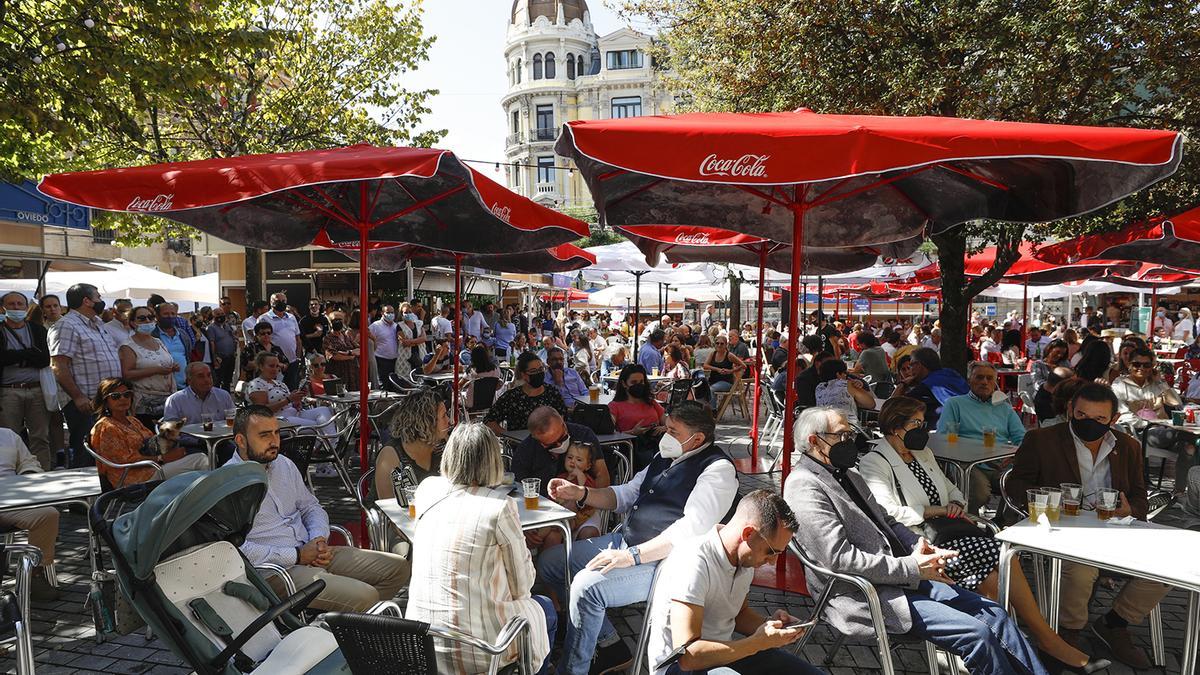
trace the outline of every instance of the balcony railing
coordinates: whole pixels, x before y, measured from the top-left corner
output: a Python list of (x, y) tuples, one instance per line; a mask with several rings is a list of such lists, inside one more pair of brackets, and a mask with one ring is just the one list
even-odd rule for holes
[(547, 194), (556, 192), (557, 188), (556, 184), (552, 183), (538, 183), (536, 186), (536, 192), (539, 194)]
[(523, 134), (519, 133), (515, 133), (507, 136), (506, 141), (506, 146), (509, 147), (522, 144), (525, 142)]
[(557, 138), (557, 128), (539, 128), (533, 131), (533, 140), (540, 141), (553, 141)]

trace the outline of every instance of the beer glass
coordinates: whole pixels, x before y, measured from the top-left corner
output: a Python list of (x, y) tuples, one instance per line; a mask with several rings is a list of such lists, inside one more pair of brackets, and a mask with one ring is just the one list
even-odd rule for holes
[(1047, 491), (1039, 488), (1027, 489), (1028, 509), (1030, 520), (1036, 522), (1041, 514), (1046, 512), (1048, 503), (1049, 496)]
[(1117, 508), (1119, 501), (1119, 491), (1111, 488), (1102, 488), (1098, 490), (1096, 506), (1097, 517), (1101, 521), (1106, 521), (1113, 517)]
[(1060, 513), (1060, 508), (1062, 501), (1063, 491), (1059, 488), (1048, 487), (1043, 489), (1047, 494), (1046, 513), (1048, 520), (1052, 523), (1058, 522)]
[(1064, 515), (1073, 517), (1078, 515), (1082, 496), (1082, 487), (1080, 484), (1068, 483), (1063, 483), (1059, 485), (1062, 492), (1062, 511)]
[(522, 480), (522, 490), (526, 510), (535, 510), (539, 508), (539, 502), (540, 478), (527, 478)]

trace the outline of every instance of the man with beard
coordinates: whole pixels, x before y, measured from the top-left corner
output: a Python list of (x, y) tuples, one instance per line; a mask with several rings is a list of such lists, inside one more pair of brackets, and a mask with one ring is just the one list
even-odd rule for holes
[[(314, 495), (309, 491), (296, 465), (280, 452), (279, 424), (272, 411), (264, 406), (251, 405), (239, 411), (234, 424), (234, 440), (238, 451), (227, 464), (251, 461), (264, 465), (268, 478), (268, 489), (251, 530), (240, 548), (253, 565), (272, 563), (285, 567), (298, 587), (303, 587), (317, 579), (325, 581), (326, 587), (310, 605), (314, 608), (334, 611), (363, 612), (381, 600), (391, 600), (409, 581), (410, 568), (407, 560), (395, 554), (329, 544), (329, 519)], [(272, 579), (277, 591), (282, 592), (282, 584)]]

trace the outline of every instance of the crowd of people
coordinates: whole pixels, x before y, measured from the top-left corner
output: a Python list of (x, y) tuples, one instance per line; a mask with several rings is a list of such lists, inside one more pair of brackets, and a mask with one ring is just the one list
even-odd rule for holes
[[(966, 495), (947, 477), (929, 449), (930, 433), (994, 438), (1018, 447), (1008, 482), (1009, 498), (1023, 504), (1025, 488), (1080, 481), (1087, 496), (1107, 487), (1121, 492), (1118, 514), (1145, 519), (1148, 511), (1141, 445), (1128, 435), (1200, 398), (1158, 367), (1154, 340), (1114, 331), (1085, 309), (1077, 320), (1023, 327), (1014, 315), (1001, 322), (972, 316), (970, 348), (975, 358), (965, 376), (941, 363), (942, 333), (937, 321), (877, 320), (854, 324), (811, 314), (795, 353), (795, 469), (778, 491), (758, 490), (741, 496), (733, 460), (717, 442), (718, 402), (753, 379), (756, 369), (782, 402), (789, 359), (783, 326), (763, 325), (758, 345), (753, 324), (727, 326), (709, 306), (691, 324), (667, 315), (641, 322), (634, 317), (465, 303), (457, 322), (445, 304), (434, 312), (418, 302), (368, 302), (369, 332), (360, 337), (358, 309), (312, 299), (306, 308), (292, 307), (282, 292), (254, 305), (244, 321), (227, 300), (183, 318), (177, 305), (155, 296), (144, 307), (118, 300), (110, 309), (96, 287), (77, 283), (64, 297), (43, 296), (30, 312), (23, 293), (4, 294), (4, 340), (0, 342), (0, 475), (94, 464), (109, 488), (211, 468), (206, 445), (181, 430), (186, 422), (233, 419), (233, 441), (216, 454), (218, 463), (258, 462), (266, 467), (269, 489), (241, 550), (251, 562), (282, 565), (300, 586), (318, 577), (327, 583), (313, 608), (360, 612), (407, 589), (407, 617), (490, 638), (514, 615), (529, 620), (533, 661), (564, 674), (603, 673), (626, 667), (632, 656), (608, 617), (608, 610), (650, 600), (650, 663), (659, 673), (821, 671), (783, 649), (803, 637), (808, 625), (783, 609), (764, 617), (746, 602), (754, 567), (775, 560), (792, 540), (819, 566), (864, 577), (877, 587), (888, 632), (926, 640), (964, 659), (971, 673), (1097, 672), (1106, 666), (1082, 634), (1085, 628), (1119, 660), (1140, 669), (1150, 661), (1128, 634), (1167, 593), (1163, 584), (1128, 580), (1108, 613), (1089, 624), (1088, 603), (1099, 572), (1093, 567), (1065, 564), (1061, 625), (1057, 633), (1044, 619), (1022, 572), (1011, 574), (1013, 616), (998, 605), (999, 544), (971, 522), (997, 495), (1002, 464), (973, 472)], [(314, 398), (335, 384), (356, 389), (364, 362), (373, 388), (401, 391), (372, 462), (371, 500), (397, 498), (395, 475), (414, 476), (419, 514), (411, 541), (394, 528), (383, 551), (332, 544), (330, 521), (298, 466), (282, 452), (281, 422), (335, 437), (334, 411)], [(572, 510), (570, 557), (561, 532), (546, 527), (523, 532), (509, 486), (537, 478), (541, 495)], [(46, 565), (53, 562), (59, 512), (52, 508), (0, 514), (0, 524), (28, 530)], [(838, 593), (823, 618), (848, 637), (874, 634), (866, 599)], [(1146, 438), (1175, 455), (1175, 491), (1185, 492), (1197, 445), (1187, 434), (1156, 425)], [(489, 659), (473, 647), (437, 642), (438, 663), (448, 672), (481, 673)], [(452, 368), (456, 358), (463, 367), (464, 409), (481, 413), (478, 424), (458, 414), (446, 389), (423, 378)], [(634, 436), (630, 471), (597, 434), (598, 425)], [(1000, 371), (1028, 375), (1028, 403), (1001, 388)], [(1195, 330), (1185, 309), (1176, 323), (1158, 325), (1159, 341)], [(597, 387), (612, 393), (601, 425), (593, 414)], [(875, 440), (865, 442), (859, 413), (877, 413)], [(34, 600), (53, 598), (55, 587), (37, 574)], [(530, 432), (505, 450), (499, 438), (516, 429)], [(828, 580), (808, 577), (814, 597)]]

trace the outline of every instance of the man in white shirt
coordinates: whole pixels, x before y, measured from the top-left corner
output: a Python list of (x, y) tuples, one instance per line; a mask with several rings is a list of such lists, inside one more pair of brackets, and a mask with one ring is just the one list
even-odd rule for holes
[(381, 378), (386, 378), (387, 374), (394, 372), (398, 355), (397, 340), (397, 326), (394, 306), (386, 305), (382, 309), (382, 317), (369, 325), (368, 329), (375, 342), (374, 354), (378, 369)]
[(463, 331), (467, 336), (474, 337), (478, 340), (482, 339), (485, 322), (484, 318), (482, 314), (474, 311), (472, 303), (468, 301), (463, 303)]
[(1039, 327), (1030, 327), (1028, 331), (1028, 338), (1025, 343), (1025, 354), (1027, 358), (1035, 360), (1040, 360), (1044, 357), (1045, 350), (1051, 341), (1049, 337), (1044, 335)]
[(1156, 315), (1152, 323), (1153, 334), (1156, 335), (1170, 336), (1173, 332), (1174, 322), (1166, 316), (1166, 309), (1159, 306), (1156, 310)]
[(1001, 348), (1003, 331), (997, 328), (992, 330), (989, 335), (985, 336), (980, 345), (980, 355), (982, 359), (986, 360), (989, 353), (1000, 354)]
[[(58, 598), (57, 589), (50, 584), (44, 568), (54, 562), (56, 540), (59, 530), (59, 511), (53, 507), (40, 507), (0, 512), (0, 528), (27, 530), (29, 543), (39, 549), (42, 554), (41, 566), (35, 568), (31, 580), (30, 596), (34, 602), (52, 602)], [(28, 449), (17, 433), (9, 429), (0, 427), (0, 478), (42, 472), (43, 468)]]
[(129, 323), (129, 312), (132, 308), (132, 302), (127, 299), (119, 299), (114, 303), (112, 320), (104, 323), (104, 330), (109, 334), (118, 349), (134, 332)]
[(254, 328), (260, 320), (263, 315), (268, 311), (269, 303), (264, 300), (259, 300), (252, 303), (250, 315), (241, 323), (243, 344), (250, 344), (254, 342)]
[(295, 316), (287, 310), (287, 298), (284, 292), (276, 292), (271, 297), (271, 310), (263, 315), (260, 320), (272, 324), (273, 334), (272, 342), (280, 347), (290, 366), (285, 371), (285, 381), (291, 389), (295, 389), (299, 384), (299, 378), (303, 369), (297, 361), (303, 354), (299, 324)]
[(440, 340), (451, 334), (453, 327), (451, 320), (447, 316), (450, 310), (447, 305), (443, 304), (431, 321), (432, 334), (435, 340)]
[[(750, 608), (747, 597), (756, 567), (775, 561), (783, 553), (798, 525), (795, 515), (781, 496), (762, 488), (743, 496), (730, 523), (718, 526), (700, 538), (674, 549), (663, 565), (649, 612), (651, 624), (649, 651), (651, 671), (659, 675), (669, 675), (697, 671), (713, 673), (814, 675), (823, 672), (782, 648), (800, 639), (807, 629), (793, 626), (801, 621), (780, 608), (769, 619)], [(682, 649), (675, 663), (662, 664), (674, 651)], [(748, 637), (734, 639), (735, 632)]]
[[(674, 543), (703, 535), (723, 518), (734, 501), (738, 485), (735, 469), (725, 452), (713, 444), (715, 425), (709, 406), (692, 400), (677, 405), (666, 419), (667, 430), (661, 440), (659, 454), (627, 483), (606, 488), (587, 488), (557, 477), (550, 482), (549, 495), (557, 501), (630, 515), (623, 526), (612, 534), (573, 542), (570, 560), (573, 579), (566, 595), (564, 549), (560, 546), (542, 552), (538, 559), (539, 577), (569, 600), (570, 614), (559, 670), (562, 675), (581, 675), (612, 670), (629, 663), (633, 657), (606, 616), (606, 610), (647, 600), (656, 564), (670, 554)], [(646, 482), (654, 488), (641, 489)]]

